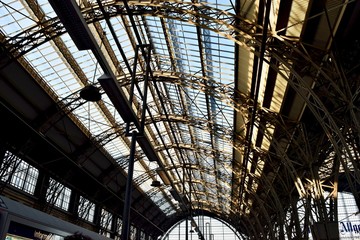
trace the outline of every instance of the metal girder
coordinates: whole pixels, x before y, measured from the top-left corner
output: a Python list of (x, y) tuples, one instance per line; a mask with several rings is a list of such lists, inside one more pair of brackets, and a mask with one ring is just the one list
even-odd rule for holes
[[(338, 156), (340, 156), (341, 166), (346, 170), (344, 171), (349, 172), (348, 167), (350, 165), (356, 165), (356, 162), (352, 154), (352, 152), (349, 148), (345, 138), (342, 133), (340, 129), (342, 126), (337, 123), (331, 113), (329, 108), (324, 103), (324, 102), (314, 90), (305, 83), (301, 75), (292, 70), (292, 76), (283, 76), (289, 79), (288, 83), (303, 99), (307, 104), (307, 106), (325, 132), (335, 151)], [(299, 54), (305, 60), (310, 62), (312, 67), (316, 68), (319, 76), (329, 80), (330, 83), (333, 82), (330, 78), (324, 71), (321, 62), (317, 64), (308, 56), (296, 49), (296, 54)], [(283, 61), (280, 63), (288, 68), (292, 69), (293, 67), (289, 66), (289, 64)], [(354, 194), (356, 200), (359, 201), (359, 197), (354, 188), (352, 191)], [(355, 173), (356, 179), (360, 179), (356, 174)], [(283, 74), (283, 72), (279, 70), (279, 74)], [(351, 181), (349, 178), (350, 186), (352, 186)], [(273, 51), (273, 56), (276, 56)]]
[[(265, 60), (268, 65), (286, 79), (290, 87), (302, 98), (310, 112), (323, 130), (323, 134), (310, 137), (311, 132), (304, 126), (290, 130), (288, 125), (281, 127), (282, 122), (273, 126), (286, 132), (281, 138), (273, 139), (273, 133), (269, 132), (262, 133), (272, 142), (269, 152), (252, 146), (249, 151), (255, 156), (249, 157), (249, 161), (254, 163), (254, 167), (263, 162), (269, 167), (273, 167), (273, 175), (284, 169), (286, 176), (278, 176), (270, 181), (265, 173), (260, 176), (244, 171), (245, 183), (253, 184), (246, 187), (246, 195), (239, 200), (238, 205), (249, 199), (258, 204), (259, 210), (266, 217), (262, 220), (256, 217), (257, 224), (248, 230), (255, 238), (268, 237), (277, 237), (276, 232), (286, 233), (288, 237), (308, 237), (306, 229), (316, 215), (318, 221), (330, 221), (334, 219), (335, 203), (331, 201), (337, 189), (324, 183), (324, 179), (334, 184), (340, 169), (345, 173), (352, 191), (359, 206), (360, 202), (356, 187), (360, 179), (359, 173), (352, 170), (358, 166), (356, 150), (359, 144), (357, 137), (360, 129), (358, 121), (359, 115), (355, 102), (360, 88), (358, 87), (353, 91), (334, 56), (330, 62), (328, 52), (308, 53), (313, 50), (306, 47), (295, 39), (287, 40), (270, 32), (266, 42), (265, 56), (276, 60), (278, 64)], [(122, 15), (124, 20), (128, 14), (145, 16), (150, 15), (193, 23), (198, 29), (202, 28), (217, 32), (259, 55), (254, 49), (264, 43), (253, 30), (260, 27), (240, 17), (197, 3), (188, 3), (173, 1), (159, 4), (153, 1), (128, 1), (129, 8), (125, 8), (121, 2), (109, 2), (104, 6), (108, 17)], [(175, 73), (169, 76), (158, 76), (154, 73), (155, 78), (165, 84), (177, 84), (179, 93), (185, 88), (193, 88), (206, 94), (208, 112), (208, 116), (211, 112), (209, 98), (215, 97), (225, 102), (239, 112), (248, 113), (247, 107), (255, 104), (248, 97), (232, 98), (228, 95), (235, 93), (234, 89), (219, 84), (213, 81), (205, 73), (200, 76), (188, 76)], [(37, 13), (42, 25), (26, 30), (13, 38), (4, 40), (5, 50), (17, 59), (51, 38), (59, 49), (63, 49), (57, 37), (64, 33), (64, 29), (56, 19), (42, 21), (42, 15)], [(178, 119), (178, 116), (165, 116), (161, 114), (163, 99), (155, 99), (159, 115), (148, 119), (149, 126), (155, 122), (172, 121), (165, 124), (168, 133), (179, 123), (187, 123), (192, 141), (196, 142), (193, 132), (195, 128), (205, 129), (212, 133), (218, 132), (231, 133), (231, 129), (217, 128), (210, 115), (204, 122), (193, 119)], [(171, 144), (157, 145), (159, 150), (171, 148), (177, 148), (177, 158), (182, 158), (182, 149), (195, 150), (198, 157), (206, 152), (197, 148), (185, 148), (181, 143), (173, 144), (179, 135), (173, 135)], [(89, 24), (105, 18), (104, 13), (92, 4), (82, 10)], [(323, 151), (309, 147), (301, 148), (312, 137), (315, 142), (318, 138), (327, 149)], [(78, 66), (74, 65), (75, 61), (63, 54), (83, 83), (87, 81)], [(240, 153), (241, 147), (236, 148), (236, 142), (240, 146), (247, 142), (237, 134), (234, 139), (226, 137)], [(237, 211), (242, 218), (248, 210), (250, 217), (255, 214), (250, 203)], [(294, 202), (304, 201), (304, 216), (295, 216), (299, 209)], [(259, 120), (262, 111), (258, 111), (253, 125), (262, 131)], [(288, 191), (291, 187), (290, 194), (276, 190), (271, 184), (278, 184)], [(262, 192), (253, 186), (260, 183), (271, 189)], [(284, 201), (282, 197), (293, 200), (282, 212)], [(113, 134), (101, 136), (96, 140), (100, 143)], [(304, 79), (304, 74), (314, 81), (310, 86)], [(40, 129), (49, 127), (45, 122), (39, 121)], [(325, 189), (330, 189), (331, 193), (327, 197), (322, 196)], [(205, 70), (206, 57), (202, 56), (202, 69)], [(126, 88), (126, 79), (119, 79), (119, 83)], [(265, 206), (262, 196), (266, 199), (273, 198)], [(217, 151), (211, 151), (207, 156), (216, 156)], [(259, 153), (264, 156), (261, 161), (256, 160)], [(333, 96), (329, 102), (323, 96)], [(117, 58), (113, 55), (114, 66), (117, 64)], [(154, 132), (150, 134), (154, 140), (157, 136)], [(299, 133), (299, 138), (293, 138), (294, 133)], [(320, 86), (327, 84), (326, 91)], [(210, 145), (216, 146), (213, 138)], [(200, 198), (201, 192), (194, 192)], [(234, 221), (239, 219), (231, 215)], [(350, 102), (350, 107), (343, 105)], [(272, 212), (272, 207), (279, 212)], [(184, 98), (180, 101), (186, 105)], [(117, 122), (111, 121), (114, 127)], [(325, 158), (319, 155), (325, 153)], [(275, 223), (273, 217), (277, 216)], [(34, 8), (34, 13), (39, 9)], [(311, 206), (314, 210), (310, 211)]]
[[(185, 124), (190, 126), (196, 128), (203, 130), (215, 135), (219, 138), (223, 139), (225, 141), (233, 141), (237, 140), (242, 137), (237, 137), (236, 135), (231, 128), (231, 127), (226, 128), (225, 126), (218, 124), (214, 124), (213, 128), (209, 128), (208, 121), (209, 120), (189, 115), (178, 115), (172, 114), (167, 117), (163, 115), (159, 114), (160, 115), (153, 115), (153, 119), (147, 118), (145, 123), (149, 124), (159, 122), (163, 122), (167, 121), (167, 122), (176, 124), (179, 123)], [(216, 149), (218, 148), (213, 148)]]
[[(283, 174), (291, 176), (291, 174), (295, 174), (299, 171), (299, 167), (305, 163), (301, 162), (298, 162), (298, 159), (284, 158), (284, 153), (279, 151), (281, 149), (287, 149), (282, 144), (278, 144), (278, 148), (278, 152), (274, 152), (274, 156), (267, 159), (265, 162), (272, 162), (272, 157), (276, 161), (283, 158), (281, 166), (287, 167), (282, 170), (282, 174), (278, 174), (275, 169), (270, 176), (270, 173), (268, 177), (273, 179), (268, 182), (266, 181), (267, 177), (254, 175), (255, 178), (259, 178), (259, 180), (263, 189), (268, 189), (270, 198), (274, 199), (274, 203), (267, 207), (264, 205), (262, 200), (269, 198), (267, 196), (260, 192), (258, 194), (253, 195), (253, 191), (249, 189), (248, 195), (249, 194), (253, 196), (253, 201), (258, 202), (257, 205), (262, 207), (260, 209), (262, 214), (268, 215), (266, 222), (266, 226), (271, 226), (274, 221), (273, 216), (272, 210), (280, 210), (285, 207), (284, 202), (281, 198), (281, 192), (278, 191), (282, 188), (285, 194), (283, 197), (290, 196), (295, 192), (286, 190), (293, 187), (294, 181), (296, 185), (296, 182), (300, 179), (305, 179), (300, 175), (291, 177), (292, 181), (289, 182), (285, 179), (281, 181), (285, 186), (275, 189), (276, 186), (274, 181), (274, 175), (278, 180), (275, 181), (279, 183), (279, 179)], [(283, 230), (287, 223), (285, 216), (285, 212), (281, 213), (277, 213), (277, 218), (278, 230)], [(274, 233), (276, 232), (276, 229), (268, 229), (266, 230), (264, 229), (260, 231), (264, 233), (270, 234), (269, 236), (275, 237)], [(300, 189), (305, 189), (305, 183), (299, 181), (297, 185), (300, 193), (303, 191)], [(296, 227), (298, 229), (303, 227), (303, 225), (299, 226), (300, 222), (297, 220), (298, 224)], [(304, 157), (304, 154), (297, 154), (300, 158)], [(301, 233), (297, 232), (296, 231), (295, 235), (300, 236)], [(267, 204), (271, 203), (271, 201), (267, 200)], [(258, 225), (260, 227), (264, 225), (264, 223)], [(257, 212), (254, 210), (250, 210), (250, 212)], [(273, 139), (273, 144), (277, 143)], [(322, 211), (322, 207), (318, 211)], [(245, 185), (249, 184), (246, 181)], [(285, 124), (284, 128), (285, 130), (286, 126)], [(302, 142), (296, 143), (301, 144)], [(285, 169), (291, 167), (287, 170)], [(263, 159), (266, 159), (264, 156)], [(252, 207), (250, 204), (250, 208)]]
[[(234, 33), (239, 29), (243, 33), (243, 41), (250, 46), (253, 42), (251, 30), (255, 27), (254, 24), (249, 22), (248, 20), (221, 10), (212, 8), (202, 4), (197, 4), (186, 2), (181, 3), (168, 1), (166, 4), (157, 4), (152, 2), (136, 1), (128, 1), (132, 15), (152, 16), (156, 15), (160, 17), (175, 19), (192, 23), (206, 29), (218, 32), (218, 33), (227, 37), (232, 38)], [(39, 25), (37, 25), (11, 38), (4, 41), (5, 47), (8, 53), (12, 56), (18, 57), (30, 51), (44, 42), (48, 41), (64, 33), (65, 30), (57, 18), (46, 20)], [(108, 15), (105, 17), (97, 4), (95, 4), (90, 7), (82, 9), (85, 20), (89, 23), (96, 22), (107, 17), (111, 17), (119, 15), (128, 15), (126, 7), (119, 2), (108, 2), (103, 6)], [(240, 26), (233, 26), (234, 20), (238, 18), (241, 20)], [(192, 20), (194, 18), (202, 19), (202, 22), (197, 23)], [(195, 4), (197, 10), (192, 10)]]
[(135, 178), (134, 178), (133, 182), (135, 183), (132, 183), (136, 186), (137, 186), (150, 179), (154, 179), (155, 175), (156, 177), (156, 172), (154, 168), (153, 170), (149, 170), (140, 175)]
[[(205, 87), (213, 87), (211, 83), (215, 81), (212, 78), (211, 59), (211, 55), (210, 51), (211, 51), (209, 36), (209, 30), (200, 28), (201, 20), (199, 17), (195, 17), (196, 26), (197, 38), (200, 56), (201, 72), (202, 77), (208, 79), (205, 83)], [(207, 94), (205, 96), (206, 100), (207, 112), (208, 128), (213, 129), (216, 123), (216, 119), (214, 115), (214, 111), (215, 105), (213, 97)], [(216, 135), (210, 134), (211, 149), (216, 149), (217, 142), (216, 139)], [(214, 162), (213, 165), (215, 173), (217, 171), (216, 158), (216, 152), (213, 152), (212, 158)], [(194, 11), (199, 11), (198, 7), (195, 4), (193, 7)], [(218, 199), (218, 204), (222, 204), (219, 198)], [(215, 177), (215, 181), (217, 182), (219, 178)], [(193, 3), (200, 3), (197, 1), (193, 1)], [(206, 12), (203, 13), (206, 14)], [(217, 188), (217, 183), (216, 186)]]
[[(100, 106), (99, 107), (108, 118), (109, 122), (113, 123), (114, 128), (110, 128), (108, 133), (103, 132), (101, 135), (103, 135), (106, 137), (100, 136), (92, 136), (88, 132), (88, 134), (92, 140), (96, 140), (93, 144), (102, 146), (113, 139), (117, 137), (122, 136), (125, 142), (128, 142), (123, 133), (125, 128), (121, 130), (118, 125), (115, 121), (112, 115), (102, 102), (101, 102), (96, 106)], [(54, 39), (55, 44), (60, 50), (64, 57), (70, 65), (84, 85), (86, 85), (88, 81), (85, 76), (81, 69), (77, 64), (75, 60), (65, 47), (59, 37)], [(87, 156), (97, 149), (92, 150), (85, 146), (85, 149), (78, 148), (76, 153), (72, 154), (77, 156), (81, 156), (81, 158), (86, 160)], [(75, 101), (80, 100), (76, 98), (74, 102), (69, 103), (67, 106), (64, 106), (64, 112), (61, 108), (56, 114), (61, 113), (59, 117), (69, 116), (71, 112), (82, 104), (76, 106), (73, 110), (68, 108), (70, 104), (73, 105)], [(85, 161), (78, 158), (78, 162), (83, 163), (81, 162)], [(44, 132), (44, 126), (41, 127), (43, 134)], [(84, 153), (85, 150), (90, 153)], [(50, 123), (49, 119), (46, 120)], [(83, 105), (86, 102), (82, 102)]]

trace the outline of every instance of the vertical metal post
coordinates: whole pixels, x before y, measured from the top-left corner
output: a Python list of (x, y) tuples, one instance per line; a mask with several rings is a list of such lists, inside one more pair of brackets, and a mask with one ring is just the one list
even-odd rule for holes
[(189, 229), (188, 231), (189, 227), (188, 224), (188, 220), (189, 220), (187, 216), (186, 221), (185, 235), (185, 239), (188, 240), (188, 233)]
[(208, 228), (209, 223), (207, 221), (205, 224), (205, 240), (209, 240), (208, 235), (209, 235)]
[(202, 215), (202, 230), (201, 235), (203, 240), (206, 240), (206, 235), (205, 233), (205, 237), (203, 236), (205, 232), (206, 228), (205, 230), (205, 222), (204, 215)]
[(209, 231), (208, 229), (209, 233), (208, 231), (209, 239), (210, 240), (212, 240), (211, 236), (212, 236), (211, 222), (211, 218), (208, 220), (210, 220), (209, 225)]
[(144, 46), (148, 48), (148, 52), (147, 53), (144, 49), (143, 51), (145, 59), (145, 74), (144, 79), (143, 94), (143, 105), (141, 118), (140, 133), (142, 134), (144, 133), (145, 119), (147, 98), (148, 88), (149, 75), (151, 70), (150, 67), (151, 50), (150, 45), (146, 45)]
[(130, 106), (131, 106), (133, 102), (134, 90), (135, 86), (136, 72), (138, 57), (139, 46), (137, 45), (135, 49), (135, 53), (134, 60), (133, 70), (131, 76), (131, 83), (130, 87), (129, 100)]
[[(129, 103), (130, 107), (132, 107), (133, 101), (134, 92), (136, 77), (136, 72), (138, 57), (139, 46), (137, 44), (135, 51), (134, 61), (133, 70), (131, 74), (131, 82), (129, 96)], [(128, 137), (130, 129), (130, 124), (128, 121), (126, 124), (126, 134)]]
[[(131, 107), (133, 101), (134, 91), (136, 84), (136, 70), (138, 58), (138, 53), (141, 49), (144, 53), (145, 60), (146, 66), (146, 71), (144, 79), (144, 87), (143, 89), (144, 93), (142, 107), (141, 121), (140, 130), (139, 128), (140, 133), (133, 131), (132, 134), (130, 152), (128, 171), (126, 186), (125, 201), (123, 213), (123, 225), (121, 237), (122, 240), (129, 240), (130, 226), (130, 213), (131, 203), (132, 185), (134, 166), (134, 160), (136, 147), (137, 135), (144, 135), (145, 116), (146, 110), (147, 91), (150, 69), (150, 56), (151, 52), (150, 45), (137, 45), (136, 47), (134, 63), (131, 82), (130, 91), (129, 102)], [(129, 133), (130, 127), (130, 123), (126, 123), (126, 135), (130, 134)], [(148, 51), (147, 56), (143, 48), (148, 46)]]
[(131, 144), (129, 161), (128, 172), (127, 180), (126, 184), (125, 203), (123, 211), (123, 225), (121, 237), (122, 240), (129, 240), (130, 224), (130, 213), (131, 203), (132, 185), (134, 166), (134, 160), (136, 145), (136, 141), (137, 133), (138, 132), (134, 131), (132, 133)]

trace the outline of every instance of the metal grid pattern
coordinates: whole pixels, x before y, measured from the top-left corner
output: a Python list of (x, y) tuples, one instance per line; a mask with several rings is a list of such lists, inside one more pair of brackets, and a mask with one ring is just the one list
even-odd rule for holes
[[(290, 6), (281, 1), (245, 1), (241, 4), (231, 1), (77, 1), (80, 11), (99, 49), (97, 54), (91, 51), (79, 51), (47, 1), (19, 1), (1, 1), (0, 16), (1, 41), (5, 52), (13, 60), (19, 61), (57, 102), (60, 107), (95, 145), (117, 164), (115, 170), (107, 168), (105, 163), (79, 158), (76, 163), (97, 166), (94, 176), (110, 173), (107, 180), (121, 188), (121, 184), (115, 183), (116, 171), (126, 175), (131, 142), (125, 132), (127, 123), (101, 88), (102, 100), (97, 102), (86, 102), (79, 97), (80, 90), (89, 85), (99, 86), (97, 79), (109, 70), (115, 77), (121, 93), (127, 98), (133, 97), (128, 110), (139, 120), (145, 111), (144, 136), (156, 153), (157, 161), (153, 162), (145, 148), (137, 151), (133, 181), (137, 190), (152, 201), (168, 219), (175, 219), (179, 215), (190, 215), (194, 212), (206, 211), (228, 220), (239, 230), (257, 239), (281, 235), (306, 237), (310, 216), (316, 216), (314, 221), (327, 222), (337, 220), (333, 213), (337, 179), (345, 175), (356, 200), (360, 204), (356, 182), (360, 177), (354, 169), (358, 159), (356, 135), (359, 129), (356, 108), (345, 109), (341, 103), (355, 101), (359, 87), (347, 79), (331, 48), (335, 32), (314, 35), (313, 43), (302, 37), (314, 17), (334, 32), (347, 5), (330, 1), (320, 13), (306, 19), (314, 6), (299, 0)], [(161, 177), (157, 170), (165, 171), (170, 184), (163, 184), (155, 191), (150, 184)], [(77, 146), (69, 142), (60, 146), (66, 153), (75, 153)], [(50, 136), (55, 129), (45, 123), (39, 128), (42, 134)], [(68, 138), (76, 139), (67, 125), (57, 130)], [(146, 60), (150, 60), (150, 82), (146, 83)], [(314, 202), (307, 199), (315, 199), (314, 215), (305, 212)], [(305, 211), (299, 219), (294, 218), (296, 211)], [(137, 49), (146, 45), (151, 50)], [(279, 17), (285, 11), (287, 19)], [(98, 169), (105, 169), (105, 173), (97, 173)], [(334, 21), (324, 23), (327, 17)], [(143, 89), (149, 92), (145, 99)], [(104, 58), (108, 67), (103, 69)], [(348, 115), (343, 121), (341, 113)], [(324, 189), (332, 191), (323, 195)], [(130, 88), (135, 81), (135, 90)], [(328, 101), (324, 96), (332, 96)]]

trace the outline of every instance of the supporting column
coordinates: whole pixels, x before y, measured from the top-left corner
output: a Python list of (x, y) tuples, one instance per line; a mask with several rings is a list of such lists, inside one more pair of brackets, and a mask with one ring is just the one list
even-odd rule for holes
[(132, 133), (131, 144), (129, 161), (128, 170), (127, 182), (126, 184), (125, 203), (123, 213), (123, 224), (121, 238), (123, 240), (127, 240), (129, 239), (130, 227), (130, 212), (131, 204), (132, 184), (134, 165), (134, 160), (136, 145), (136, 141), (137, 133), (138, 132), (134, 131)]
[(36, 206), (37, 204), (38, 209), (45, 211), (47, 206), (46, 198), (46, 194), (48, 187), (49, 189), (49, 184), (50, 178), (48, 174), (41, 170), (40, 170), (35, 188), (34, 195), (35, 196), (37, 197)]
[(188, 240), (188, 231), (189, 233), (188, 224), (188, 220), (189, 220), (187, 216), (186, 220), (186, 224), (185, 233), (185, 239)]
[(315, 240), (338, 240), (339, 238), (339, 230), (338, 223), (336, 222), (327, 222), (329, 223), (316, 222), (313, 226), (313, 236)]

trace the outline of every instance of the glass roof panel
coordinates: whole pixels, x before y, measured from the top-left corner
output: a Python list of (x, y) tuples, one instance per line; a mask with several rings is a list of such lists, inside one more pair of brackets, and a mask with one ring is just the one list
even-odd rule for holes
[(42, 10), (45, 14), (48, 19), (56, 17), (56, 15), (48, 0), (37, 0), (38, 3)]
[[(125, 123), (102, 88), (102, 101), (97, 103), (87, 102), (79, 97), (79, 91), (90, 83), (99, 86), (98, 77), (111, 70), (121, 83), (121, 90), (127, 98), (130, 91), (130, 72), (136, 60), (137, 86), (135, 90), (135, 103), (131, 106), (139, 120), (143, 104), (146, 99), (146, 123), (143, 140), (155, 150), (160, 162), (150, 162), (151, 151), (146, 157), (146, 148), (137, 150), (136, 155), (134, 178), (137, 182), (138, 192), (147, 194), (160, 209), (167, 214), (177, 213), (183, 206), (174, 200), (169, 190), (173, 188), (210, 210), (229, 212), (231, 208), (235, 210), (232, 222), (242, 221), (242, 214), (258, 202), (252, 194), (260, 194), (260, 183), (276, 165), (256, 153), (274, 150), (275, 154), (281, 154), (272, 138), (274, 133), (280, 139), (282, 133), (278, 124), (266, 122), (263, 127), (264, 116), (256, 115), (255, 122), (249, 121), (250, 114), (243, 113), (231, 106), (236, 101), (235, 86), (242, 94), (259, 96), (253, 101), (262, 105), (266, 100), (267, 110), (274, 115), (285, 112), (286, 124), (291, 125), (310, 110), (319, 118), (311, 103), (321, 106), (323, 99), (316, 99), (317, 88), (311, 89), (309, 97), (315, 101), (304, 101), (300, 83), (288, 81), (292, 75), (297, 77), (297, 68), (292, 68), (293, 62), (284, 62), (294, 53), (301, 58), (311, 44), (304, 46), (299, 37), (307, 14), (316, 11), (315, 6), (298, 10), (303, 5), (280, 8), (280, 1), (271, 2), (269, 38), (265, 60), (253, 53), (259, 44), (257, 30), (265, 29), (258, 26), (258, 17), (263, 9), (257, 1), (247, 1), (241, 4), (232, 0), (186, 1), (125, 1), (105, 0), (75, 1), (83, 8), (97, 10), (96, 14), (102, 14), (97, 4), (114, 4), (114, 8), (104, 8), (117, 11), (118, 16), (111, 15), (110, 24), (101, 16), (88, 24), (101, 49), (94, 57), (92, 51), (79, 51), (70, 36), (66, 34), (56, 37), (56, 31), (65, 31), (53, 27), (51, 19), (57, 17), (47, 0), (30, 1), (3, 0), (0, 6), (0, 35), (5, 37), (5, 50), (16, 49), (17, 53), (9, 51), (24, 67), (35, 71), (30, 73), (50, 87), (49, 95), (55, 92), (54, 100), (59, 101), (71, 111), (70, 117), (84, 133), (103, 148), (105, 157), (109, 153), (126, 173), (128, 164), (130, 139), (124, 132)], [(141, 52), (138, 59), (134, 59), (136, 44), (150, 44), (152, 48), (151, 71), (147, 99), (141, 97), (144, 84), (144, 56)], [(282, 11), (288, 11), (289, 23), (296, 28), (298, 33), (288, 35), (283, 38), (273, 31), (282, 19), (276, 15)], [(159, 178), (156, 169), (161, 165), (169, 173), (173, 186), (162, 186), (156, 190), (151, 186), (152, 180)], [(288, 92), (288, 83), (292, 84), (293, 89), (303, 99), (284, 104), (283, 99)], [(263, 62), (261, 77), (255, 83), (252, 76), (257, 62)], [(87, 140), (75, 130), (73, 136), (69, 133), (69, 144)], [(333, 157), (330, 152), (328, 162), (320, 168), (324, 177), (331, 173), (328, 168)], [(101, 68), (98, 63), (99, 55), (104, 55), (111, 69)], [(281, 44), (289, 41), (288, 49), (279, 55), (274, 44)], [(241, 9), (237, 16), (246, 16), (247, 22), (234, 18), (236, 4)], [(242, 43), (235, 48), (234, 40), (229, 38), (245, 36)], [(249, 104), (245, 111), (257, 110), (250, 100), (239, 104)], [(290, 171), (296, 183), (302, 185), (296, 171)], [(338, 124), (324, 111), (326, 117), (331, 126)], [(341, 129), (329, 135), (342, 138)], [(289, 139), (289, 155), (293, 150), (291, 143), (297, 140)], [(247, 155), (243, 156), (243, 147), (242, 143), (247, 144)], [(132, 130), (137, 125), (130, 116)], [(247, 26), (253, 26), (253, 30), (243, 30)], [(270, 70), (274, 61), (279, 64)], [(38, 113), (34, 101), (34, 115)], [(243, 173), (245, 166), (250, 173)], [(295, 136), (285, 132), (283, 136)], [(305, 104), (310, 104), (304, 113)], [(356, 151), (350, 146), (347, 151)], [(342, 11), (348, 4), (342, 4)], [(281, 78), (275, 75), (283, 72)], [(290, 164), (297, 162), (291, 158)], [(299, 13), (302, 17), (293, 17)], [(320, 13), (315, 17), (324, 17)], [(292, 44), (297, 41), (301, 44)]]
[[(172, 179), (180, 190), (184, 180), (190, 181), (190, 174), (193, 181), (199, 181), (194, 186), (197, 197), (206, 201), (218, 202), (217, 189), (211, 186), (216, 185), (224, 192), (231, 192), (232, 169), (231, 162), (233, 149), (231, 139), (233, 128), (233, 108), (227, 105), (228, 99), (219, 99), (225, 95), (215, 84), (223, 84), (229, 88), (234, 88), (234, 43), (215, 32), (197, 27), (191, 23), (168, 18), (133, 16), (137, 27), (131, 26), (131, 18), (127, 15), (110, 18), (111, 26), (116, 34), (113, 36), (106, 21), (102, 20), (94, 24), (103, 29), (103, 34), (94, 32), (95, 38), (106, 37), (101, 44), (101, 48), (108, 59), (112, 61), (114, 69), (120, 66), (125, 73), (130, 73), (127, 64), (133, 65), (135, 53), (134, 48), (140, 37), (143, 44), (151, 42), (153, 48), (152, 71), (160, 70), (158, 74), (171, 73), (173, 78), (163, 78), (164, 82), (149, 83), (151, 87), (147, 98), (148, 112), (146, 116), (150, 123), (146, 125), (145, 132), (171, 174)], [(46, 42), (26, 55), (26, 58), (56, 93), (62, 101), (67, 101), (67, 96), (78, 97), (78, 91), (88, 84), (97, 83), (97, 79), (104, 73), (91, 51), (79, 51), (68, 34), (64, 34), (55, 41)], [(101, 138), (105, 133), (114, 134), (115, 128), (124, 125), (123, 121), (107, 96), (103, 94), (103, 105), (85, 103), (72, 112), (92, 135)], [(20, 21), (14, 26), (3, 24), (1, 30), (10, 35), (21, 32), (36, 23), (28, 18), (28, 14), (18, 1), (12, 1), (8, 7), (0, 7), (0, 13), (4, 13), (0, 21), (13, 22), (15, 18)], [(128, 140), (119, 136), (109, 141), (105, 141), (102, 147), (127, 171), (127, 160), (129, 153)], [(146, 193), (150, 194), (152, 177), (150, 172), (157, 168), (156, 164), (143, 165), (143, 160), (148, 161), (144, 153), (139, 151), (142, 161), (136, 161), (134, 178), (146, 178), (139, 186)], [(162, 190), (150, 198), (163, 210), (173, 214), (171, 204), (163, 199), (168, 196)], [(233, 12), (231, 1), (210, 1), (205, 5), (228, 11)], [(38, 1), (47, 18), (56, 17), (54, 12), (46, 0)], [(136, 101), (142, 102), (139, 91), (135, 90)], [(191, 171), (183, 171), (184, 164), (191, 164)], [(143, 75), (140, 63), (137, 68), (139, 76)], [(23, 14), (19, 14), (12, 8), (21, 9)], [(128, 85), (121, 88), (128, 94)], [(211, 93), (212, 89), (219, 89), (219, 93)], [(140, 81), (138, 85), (141, 90), (144, 82)], [(121, 72), (115, 72), (118, 77), (123, 77)], [(120, 49), (124, 52), (126, 59), (122, 57)], [(155, 84), (161, 93), (155, 92)], [(141, 56), (139, 63), (144, 60)], [(120, 47), (115, 40), (119, 41)]]
[(124, 62), (125, 61), (129, 60), (134, 58), (134, 50), (123, 23), (119, 16), (114, 18), (111, 18), (110, 21), (115, 32), (118, 43), (119, 43), (122, 50), (126, 56), (127, 60), (123, 59), (119, 49), (113, 35), (112, 35), (110, 30), (105, 22), (106, 21), (102, 21), (101, 23), (104, 27), (105, 32), (106, 36), (109, 41), (111, 46), (112, 46), (112, 49), (117, 57), (121, 67), (125, 74), (129, 74), (130, 73)]
[(30, 17), (31, 15), (24, 7), (20, 1), (3, 1), (3, 4), (0, 5), (0, 15), (1, 31), (2, 31), (7, 35), (13, 36), (22, 31), (30, 26), (35, 25), (36, 21)]
[[(35, 49), (29, 53), (25, 56), (29, 62), (38, 72), (59, 96), (63, 96), (66, 94), (73, 93), (79, 90), (81, 86), (79, 82), (74, 74), (70, 72), (66, 65), (62, 56), (56, 50), (53, 45), (48, 42), (42, 45), (40, 49)], [(34, 57), (38, 61), (32, 61)], [(58, 73), (58, 69), (64, 70), (59, 72)], [(40, 65), (33, 65), (37, 63), (40, 63)], [(69, 79), (69, 75), (73, 75)]]
[(200, 0), (200, 2), (209, 6), (226, 11), (232, 13), (234, 13), (234, 6), (232, 1), (230, 0)]

